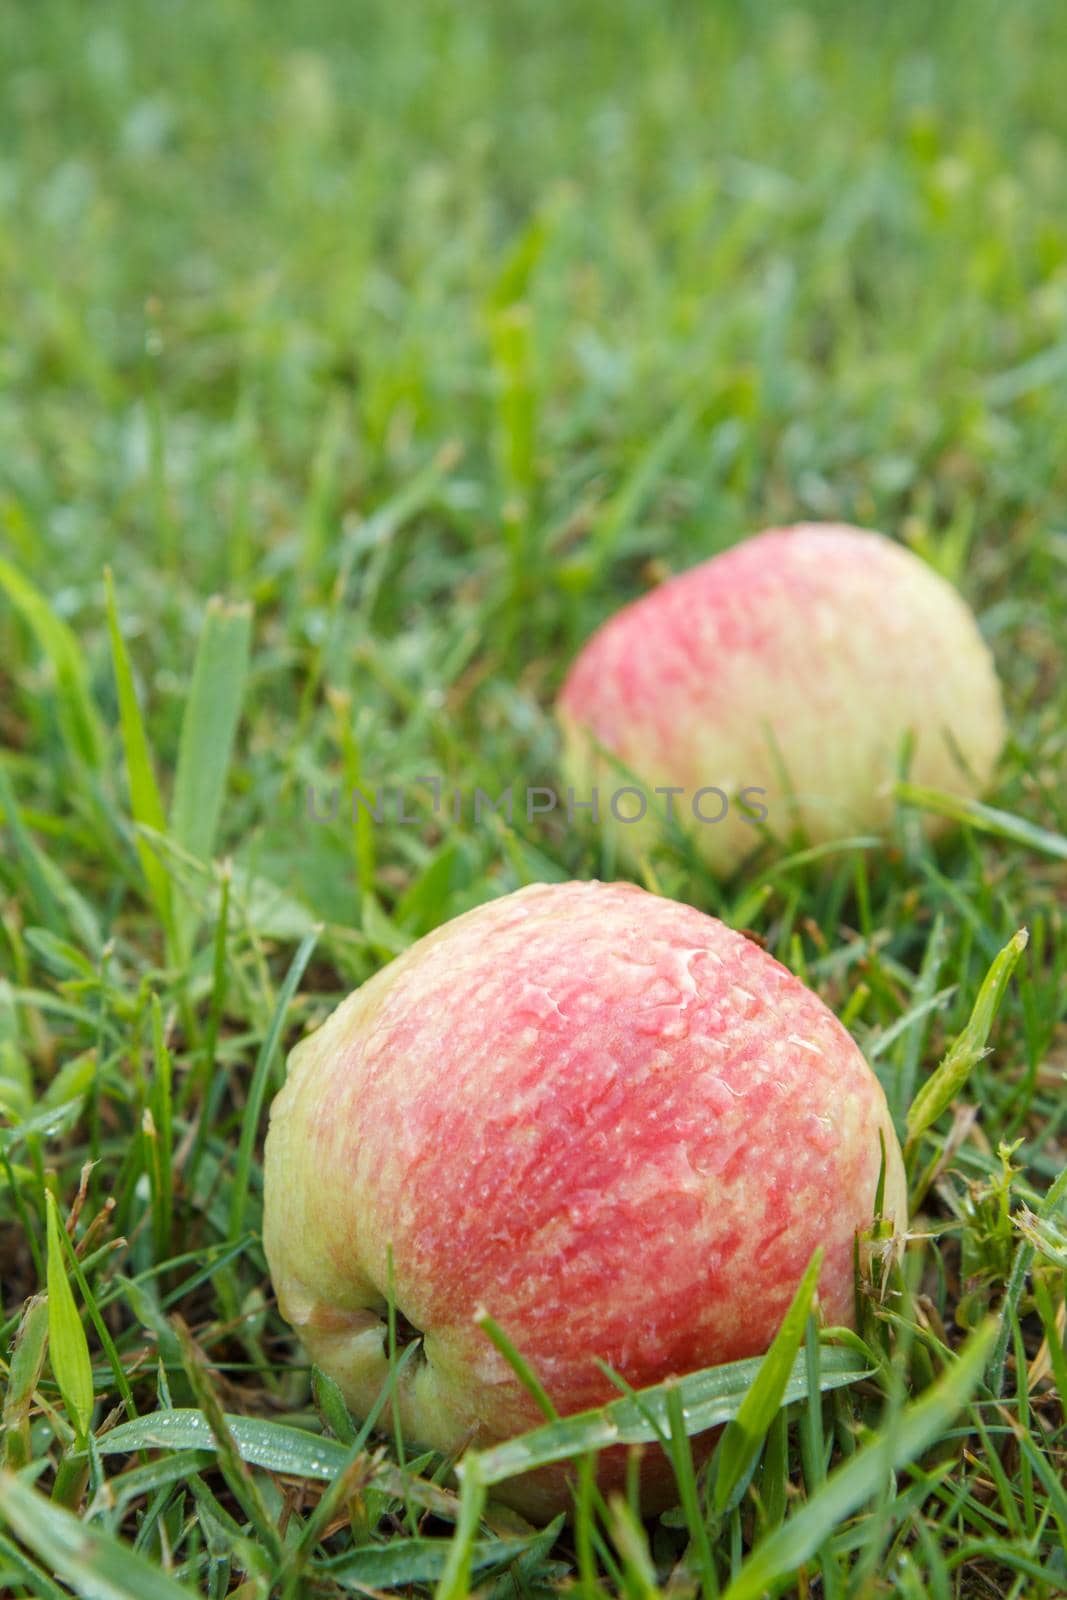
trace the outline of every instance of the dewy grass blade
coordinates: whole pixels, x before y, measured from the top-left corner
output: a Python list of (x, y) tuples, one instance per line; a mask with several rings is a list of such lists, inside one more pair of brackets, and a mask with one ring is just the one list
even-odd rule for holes
[(94, 1401), (93, 1375), (85, 1330), (77, 1310), (67, 1276), (65, 1255), (60, 1235), (61, 1226), (55, 1200), (50, 1190), (46, 1189), (47, 1227), (47, 1277), (49, 1316), (49, 1343), (52, 1369), (79, 1444), (83, 1444), (90, 1425)]
[[(509, 1479), (535, 1468), (568, 1459), (584, 1452), (621, 1444), (647, 1443), (669, 1433), (668, 1385), (660, 1384), (612, 1402), (601, 1408), (563, 1418), (480, 1452), (481, 1471), (488, 1486)], [(680, 1398), (687, 1433), (693, 1435), (735, 1418), (759, 1371), (761, 1362), (759, 1358), (706, 1369), (673, 1381)], [(832, 1389), (870, 1375), (870, 1367), (855, 1350), (828, 1347), (823, 1353), (821, 1384), (824, 1389)], [(800, 1354), (794, 1363), (782, 1395), (782, 1404), (803, 1398), (807, 1391), (804, 1358)]]
[[(655, 1437), (654, 1427), (642, 1410), (645, 1405), (664, 1433), (670, 1427), (662, 1384), (593, 1412), (561, 1420), (479, 1453), (480, 1475), (487, 1486), (587, 1449), (595, 1450), (611, 1444), (648, 1442)], [(332, 1439), (284, 1424), (226, 1413), (226, 1424), (245, 1462), (285, 1475), (324, 1481), (331, 1480), (349, 1459), (350, 1448)], [(211, 1430), (202, 1410), (176, 1407), (110, 1429), (97, 1440), (101, 1455), (128, 1454), (144, 1449), (217, 1449)], [(687, 1431), (693, 1433), (734, 1417), (759, 1369), (759, 1359), (706, 1370), (677, 1381)], [(821, 1384), (824, 1390), (859, 1381), (870, 1374), (870, 1365), (854, 1352), (831, 1347), (823, 1351)], [(798, 1358), (783, 1396), (783, 1404), (803, 1397), (806, 1391), (803, 1360)], [(430, 1497), (440, 1514), (449, 1515), (450, 1497), (442, 1493)], [(426, 1485), (419, 1485), (417, 1503), (427, 1504)]]
[[(329, 1481), (342, 1469), (349, 1457), (349, 1449), (336, 1441), (290, 1425), (225, 1413), (225, 1422), (244, 1460), (273, 1472), (314, 1481)], [(158, 1411), (132, 1422), (120, 1424), (99, 1436), (97, 1443), (102, 1455), (127, 1454), (144, 1449), (209, 1450), (216, 1454), (218, 1446), (204, 1412), (194, 1407)]]
[[(290, 1425), (225, 1413), (224, 1421), (243, 1461), (284, 1476), (321, 1482), (332, 1482), (350, 1460), (352, 1450), (337, 1441)], [(219, 1446), (205, 1412), (196, 1408), (161, 1409), (132, 1423), (121, 1424), (96, 1438), (100, 1456), (129, 1453), (145, 1449), (196, 1450), (218, 1454)], [(401, 1502), (408, 1496), (418, 1505), (445, 1521), (454, 1521), (458, 1513), (458, 1497), (431, 1482), (400, 1471), (391, 1461), (379, 1461), (373, 1470), (373, 1487)]]
[(721, 1516), (726, 1509), (736, 1486), (756, 1455), (778, 1410), (804, 1337), (807, 1319), (814, 1298), (824, 1252), (819, 1248), (814, 1253), (771, 1345), (761, 1362), (757, 1376), (741, 1403), (737, 1415), (728, 1425), (719, 1445), (712, 1503), (716, 1515)]
[[(362, 1592), (368, 1589), (397, 1588), (442, 1579), (450, 1558), (454, 1541), (444, 1539), (397, 1537), (386, 1543), (355, 1546), (321, 1570), (333, 1583)], [(526, 1538), (479, 1539), (471, 1545), (470, 1573), (486, 1573), (507, 1566), (540, 1544), (541, 1536), (537, 1534)]]
[(815, 1555), (825, 1539), (881, 1487), (887, 1472), (900, 1470), (937, 1440), (970, 1398), (980, 1379), (996, 1333), (996, 1322), (990, 1318), (972, 1336), (958, 1358), (923, 1396), (902, 1413), (889, 1440), (876, 1437), (834, 1472), (819, 1491), (802, 1508), (756, 1547), (724, 1594), (722, 1600), (756, 1600)]

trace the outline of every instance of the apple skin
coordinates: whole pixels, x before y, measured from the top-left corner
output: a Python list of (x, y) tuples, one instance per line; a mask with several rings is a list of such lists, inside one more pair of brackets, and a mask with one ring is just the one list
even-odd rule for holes
[[(900, 1151), (880, 1085), (851, 1037), (815, 994), (751, 941), (703, 913), (628, 884), (537, 884), (472, 910), (424, 938), (354, 993), (291, 1054), (286, 1084), (274, 1101), (266, 1145), (264, 1244), (281, 1311), (359, 1416), (366, 1416), (387, 1378), (386, 1304), (390, 1245), (396, 1307), (423, 1337), (423, 1350), (403, 1372), (397, 1407), (406, 1439), (447, 1452), (508, 1437), (544, 1420), (473, 1317), (484, 1306), (532, 1364), (562, 1414), (599, 1404), (618, 1394), (595, 1365), (600, 1356), (636, 1387), (765, 1351), (817, 1244), (826, 1250), (818, 1297), (830, 1324), (853, 1322), (853, 1239), (871, 1223), (884, 1136), (886, 1155), (885, 1213), (903, 1228), (907, 1201)], [(569, 1504), (566, 1472), (555, 1467), (505, 1485), (499, 1497), (540, 1519)], [(672, 1498), (665, 1459), (657, 1450), (642, 1482), (647, 1505)], [(600, 1457), (602, 1483), (620, 1481), (622, 1451)]]
[[(672, 784), (688, 792), (670, 803), (712, 870), (729, 874), (759, 845), (761, 835), (736, 798), (744, 788), (761, 789), (767, 829), (783, 839), (799, 824), (809, 844), (887, 827), (893, 812), (892, 788), (906, 735), (915, 738), (909, 780), (969, 797), (987, 785), (1005, 738), (1004, 713), (994, 665), (971, 612), (957, 591), (917, 556), (880, 534), (841, 525), (806, 524), (761, 533), (667, 582), (614, 615), (595, 633), (574, 662), (557, 701), (565, 775), (581, 800), (595, 784), (601, 789), (601, 818), (625, 857), (635, 859), (661, 837), (666, 800), (651, 790)], [(641, 822), (621, 823), (611, 817), (604, 794), (627, 782), (619, 764), (649, 793), (649, 812)], [(695, 821), (690, 797), (704, 786), (720, 787), (731, 801), (722, 821)], [(712, 820), (724, 807), (709, 795), (697, 805)], [(620, 802), (635, 814), (637, 801)]]

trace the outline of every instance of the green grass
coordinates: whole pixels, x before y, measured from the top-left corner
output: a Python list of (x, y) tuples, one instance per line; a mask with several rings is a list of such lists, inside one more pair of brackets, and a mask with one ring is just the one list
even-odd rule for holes
[[(935, 5), (541, 4), (147, 3), (0, 0), (0, 815), (0, 1392), (0, 1592), (17, 1596), (334, 1595), (355, 1592), (626, 1595), (1051, 1596), (1067, 1591), (1064, 1151), (1067, 1146), (1067, 451), (1067, 11), (1053, 0)], [(554, 782), (553, 692), (581, 640), (621, 600), (763, 525), (838, 516), (894, 531), (961, 586), (977, 610), (1006, 684), (1012, 732), (994, 790), (935, 851), (915, 824), (938, 797), (904, 789), (893, 843), (766, 859), (726, 885), (669, 843), (647, 865), (648, 884), (754, 931), (844, 1016), (879, 1073), (908, 1149), (915, 1233), (903, 1262), (864, 1298), (857, 1340), (825, 1340), (798, 1314), (768, 1366), (695, 1377), (703, 1422), (735, 1419), (709, 1472), (694, 1474), (679, 1390), (618, 1401), (638, 1437), (664, 1437), (678, 1469), (680, 1509), (651, 1524), (580, 1476), (576, 1522), (535, 1531), (493, 1503), (493, 1485), (547, 1451), (597, 1449), (605, 1419), (554, 1422), (463, 1467), (359, 1431), (329, 1380), (311, 1375), (274, 1307), (260, 1243), (260, 1135), (288, 1046), (393, 953), (462, 909), (534, 879), (616, 874), (588, 827), (434, 816), (425, 786), (417, 824), (312, 823), (306, 789), (439, 780), (445, 793)], [(990, 965), (1023, 925), (1030, 943), (1005, 957), (967, 1028)]]

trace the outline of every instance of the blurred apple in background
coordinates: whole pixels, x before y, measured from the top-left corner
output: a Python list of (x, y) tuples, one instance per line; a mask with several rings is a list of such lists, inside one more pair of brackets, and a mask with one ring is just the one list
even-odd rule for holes
[[(421, 1348), (404, 1370), (397, 1404), (406, 1438), (445, 1452), (510, 1436), (542, 1420), (524, 1389), (472, 1319), (484, 1306), (530, 1362), (562, 1414), (614, 1397), (594, 1358), (601, 1357), (635, 1386), (765, 1351), (817, 1244), (825, 1248), (819, 1300), (830, 1323), (853, 1320), (853, 1239), (872, 1222), (883, 1137), (886, 1154), (885, 1214), (904, 1225), (905, 1189), (901, 1156), (880, 1085), (849, 1034), (814, 994), (751, 941), (698, 911), (626, 884), (534, 885), (472, 911), (426, 937), (361, 988), (291, 1054), (287, 1083), (274, 1103), (266, 1149), (264, 1242), (280, 1306), (314, 1360), (337, 1380), (355, 1414), (365, 1417), (387, 1379), (386, 1312), (391, 1246), (396, 1309)], [(511, 1483), (505, 1497), (530, 1514), (545, 1517), (569, 1501), (563, 1468)], [(645, 1482), (649, 1500), (671, 1497), (654, 1463)], [(609, 1452), (599, 1464), (607, 1482), (623, 1467)]]
[[(808, 844), (887, 827), (894, 809), (892, 790), (907, 739), (913, 741), (909, 781), (964, 796), (977, 796), (987, 784), (1005, 737), (1001, 695), (992, 660), (969, 608), (954, 588), (914, 554), (879, 534), (839, 525), (802, 525), (762, 533), (658, 587), (608, 620), (577, 656), (558, 699), (566, 776), (581, 800), (599, 786), (601, 819), (630, 860), (660, 836), (668, 806), (714, 870), (732, 872), (761, 841), (754, 817), (781, 839), (799, 826)], [(648, 793), (645, 819), (621, 822), (607, 801), (629, 772)], [(629, 798), (616, 809), (637, 817), (637, 800)], [(655, 798), (651, 791), (672, 786), (685, 793)]]

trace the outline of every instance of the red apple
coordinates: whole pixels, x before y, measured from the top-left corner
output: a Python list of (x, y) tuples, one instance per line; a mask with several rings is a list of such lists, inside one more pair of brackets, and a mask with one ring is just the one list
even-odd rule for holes
[[(386, 1309), (391, 1245), (396, 1307), (423, 1345), (402, 1376), (398, 1412), (407, 1439), (444, 1451), (505, 1438), (542, 1420), (522, 1387), (473, 1319), (484, 1306), (533, 1365), (562, 1414), (601, 1403), (616, 1394), (595, 1364), (599, 1356), (635, 1386), (765, 1351), (817, 1244), (826, 1252), (818, 1294), (828, 1321), (852, 1321), (854, 1235), (871, 1224), (883, 1136), (887, 1157), (885, 1213), (903, 1225), (906, 1199), (901, 1156), (880, 1085), (850, 1036), (816, 995), (748, 939), (702, 913), (627, 884), (535, 885), (467, 913), (426, 937), (362, 987), (292, 1053), (286, 1085), (274, 1102), (266, 1147), (264, 1243), (280, 1306), (313, 1360), (337, 1380), (356, 1415), (365, 1416), (387, 1380)], [(562, 1468), (508, 1485), (513, 1504), (540, 1517), (568, 1502)], [(610, 1457), (601, 1461), (607, 1482), (622, 1464)]]
[[(715, 870), (731, 871), (760, 843), (753, 816), (783, 838), (799, 824), (811, 844), (886, 826), (893, 812), (892, 787), (906, 738), (912, 739), (911, 781), (969, 797), (987, 785), (1004, 739), (1003, 709), (993, 662), (971, 612), (955, 589), (915, 555), (879, 534), (838, 525), (802, 525), (762, 533), (660, 586), (607, 621), (577, 657), (558, 700), (566, 772), (579, 802), (598, 786), (601, 818), (628, 855), (636, 856), (660, 835), (668, 808)], [(620, 772), (632, 773), (649, 801), (642, 821), (637, 797), (625, 797), (612, 814), (610, 795), (628, 780)], [(672, 796), (652, 792), (670, 787), (684, 791)]]

